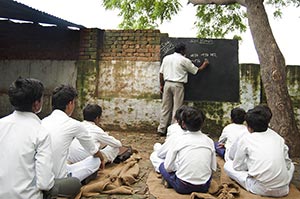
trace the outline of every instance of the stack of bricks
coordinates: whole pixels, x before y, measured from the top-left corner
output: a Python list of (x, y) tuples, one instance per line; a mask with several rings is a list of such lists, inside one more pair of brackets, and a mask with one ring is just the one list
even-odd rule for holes
[(161, 34), (159, 30), (105, 30), (104, 37), (103, 45), (99, 52), (101, 58), (100, 59), (104, 61), (118, 60), (123, 61), (146, 61), (144, 62), (159, 61), (160, 59), (160, 38)]

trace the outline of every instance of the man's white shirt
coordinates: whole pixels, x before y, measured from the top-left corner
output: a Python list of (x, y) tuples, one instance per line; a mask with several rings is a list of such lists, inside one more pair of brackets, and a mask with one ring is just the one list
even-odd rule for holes
[(195, 66), (191, 61), (191, 60), (185, 57), (179, 53), (173, 52), (175, 53), (165, 56), (162, 62), (159, 72), (163, 74), (164, 78), (164, 80), (174, 81), (175, 82), (187, 83), (188, 79), (188, 72), (195, 74), (198, 72), (198, 67)]

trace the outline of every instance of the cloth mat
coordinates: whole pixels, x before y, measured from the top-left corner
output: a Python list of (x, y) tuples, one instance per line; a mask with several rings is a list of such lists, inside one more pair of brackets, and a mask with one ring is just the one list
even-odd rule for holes
[(134, 192), (133, 188), (130, 185), (134, 184), (137, 180), (140, 170), (138, 162), (141, 158), (137, 154), (133, 154), (130, 158), (123, 162), (119, 164), (114, 164), (108, 165), (105, 169), (98, 172), (97, 178), (86, 185), (82, 187), (80, 192), (75, 199), (79, 199), (82, 197), (87, 197), (96, 196), (100, 194), (133, 194)]
[[(224, 160), (217, 156), (218, 170), (219, 175), (214, 175), (212, 181), (209, 193), (193, 193), (189, 195), (178, 194), (174, 189), (170, 188), (165, 188), (159, 175), (153, 170), (150, 173), (147, 180), (147, 183), (150, 193), (158, 199), (176, 198), (177, 199), (198, 199), (196, 198), (205, 199), (231, 199), (235, 198), (242, 199), (271, 199), (271, 197), (264, 197), (252, 194), (248, 192), (243, 188), (238, 185), (226, 175), (223, 168)], [(281, 198), (288, 199), (300, 199), (300, 192), (295, 186), (291, 184), (290, 189), (288, 196)]]

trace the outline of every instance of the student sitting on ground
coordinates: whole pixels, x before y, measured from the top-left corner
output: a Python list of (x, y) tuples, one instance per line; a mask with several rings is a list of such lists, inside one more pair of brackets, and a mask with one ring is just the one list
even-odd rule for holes
[(265, 108), (255, 107), (247, 112), (245, 119), (250, 133), (246, 134), (241, 138), (233, 161), (227, 161), (224, 165), (224, 170), (228, 175), (248, 191), (255, 194), (263, 196), (278, 197), (286, 196), (289, 192), (289, 184), (292, 178), (294, 170), (294, 166), (288, 155), (288, 148), (285, 144), (284, 139), (274, 131), (267, 126), (270, 120), (270, 115)]
[(181, 115), (184, 110), (187, 106), (183, 105), (178, 109), (177, 110), (174, 117), (175, 117), (176, 122), (171, 125), (167, 128), (167, 136), (165, 141), (163, 144), (157, 143), (154, 144), (154, 150), (150, 156), (150, 160), (156, 172), (159, 172), (159, 167), (160, 165), (164, 160), (169, 149), (169, 148), (173, 146), (173, 142), (178, 138), (184, 133), (184, 129), (182, 129), (181, 124)]
[[(52, 107), (53, 111), (50, 115), (42, 120), (42, 124), (50, 133), (52, 145), (53, 161), (53, 170), (56, 178), (63, 178), (68, 176), (72, 176), (78, 178), (81, 182), (94, 173), (100, 168), (104, 168), (104, 159), (99, 149), (98, 145), (94, 142), (92, 138), (82, 123), (70, 117), (74, 110), (75, 106), (75, 102), (77, 95), (77, 91), (73, 87), (66, 85), (62, 85), (55, 88), (52, 94)], [(90, 156), (83, 160), (79, 162), (72, 164), (67, 164), (67, 159), (70, 146), (74, 138), (78, 139), (83, 147), (89, 152)]]
[(222, 132), (218, 142), (215, 143), (215, 145), (216, 153), (226, 161), (229, 159), (229, 152), (232, 145), (238, 137), (239, 137), (244, 134), (248, 133), (247, 127), (243, 124), (245, 120), (245, 117), (246, 113), (244, 109), (240, 108), (233, 108), (231, 111), (231, 119), (232, 123), (225, 126)]
[(167, 129), (166, 140), (173, 135), (177, 133), (182, 131), (183, 130), (181, 126), (181, 114), (186, 107), (188, 106), (185, 105), (183, 105), (177, 109), (175, 113), (174, 118), (175, 122), (169, 126), (168, 127)]
[(216, 155), (213, 140), (201, 132), (201, 128), (205, 118), (203, 112), (191, 107), (186, 107), (182, 113), (182, 120), (181, 125), (186, 130), (168, 151), (164, 162), (160, 164), (159, 170), (162, 176), (175, 191), (181, 194), (189, 194), (193, 192), (207, 192), (209, 188), (212, 177), (212, 173), (216, 170)]
[[(239, 146), (239, 142), (244, 135), (249, 133), (248, 129), (247, 128), (247, 133), (244, 133), (239, 136), (233, 143), (231, 146), (228, 154), (230, 155), (226, 156), (231, 160), (233, 160), (235, 156), (237, 149)], [(256, 106), (256, 109), (262, 109), (265, 114), (266, 114), (266, 118), (268, 122), (269, 124), (272, 117), (272, 113), (270, 109), (267, 105), (263, 104), (261, 104)]]
[[(113, 162), (117, 156), (119, 152), (119, 148), (122, 147), (122, 143), (118, 140), (104, 131), (98, 126), (100, 123), (100, 119), (102, 115), (102, 109), (99, 105), (95, 104), (88, 104), (83, 110), (83, 115), (84, 121), (82, 121), (82, 123), (92, 137), (94, 142), (96, 142), (102, 149), (100, 150), (104, 156), (106, 160), (106, 163), (111, 162)], [(74, 139), (70, 147), (69, 155), (68, 159), (71, 163), (75, 163), (84, 159), (89, 156), (89, 154), (81, 145), (77, 139)]]
[(1, 119), (0, 120), (0, 182), (1, 186), (0, 191), (0, 198), (5, 199), (19, 198), (30, 199), (55, 198), (59, 196), (66, 197), (75, 197), (80, 191), (81, 185), (79, 180), (71, 177), (62, 179), (55, 178), (52, 168), (53, 164), (51, 146), (51, 141), (49, 133), (42, 127), (40, 118), (36, 115), (42, 110), (44, 85), (39, 80), (28, 78), (18, 78), (8, 89), (9, 100), (15, 111), (11, 114)]

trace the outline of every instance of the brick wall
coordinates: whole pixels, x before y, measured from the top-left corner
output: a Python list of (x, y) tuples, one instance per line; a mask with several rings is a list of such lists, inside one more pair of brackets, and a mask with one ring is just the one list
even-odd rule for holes
[(103, 44), (103, 39), (104, 31), (96, 28), (92, 28), (90, 29), (81, 29), (80, 34), (80, 41), (79, 56), (79, 60), (98, 60), (99, 57), (98, 50)]
[[(51, 27), (42, 27), (37, 25), (21, 24), (0, 21), (0, 96), (0, 117), (7, 114), (11, 109), (8, 109), (7, 86), (20, 75), (26, 77), (32, 77), (43, 80), (48, 90), (62, 83), (75, 85), (79, 93), (79, 98), (74, 116), (80, 119), (82, 107), (88, 103), (97, 103), (103, 107), (102, 124), (105, 130), (114, 129), (155, 131), (159, 121), (161, 105), (159, 86), (160, 50), (160, 38), (166, 36), (158, 30), (114, 30), (84, 29), (76, 31)], [(261, 102), (261, 85), (259, 75), (259, 67), (240, 65), (240, 103), (187, 102), (191, 105), (195, 105), (207, 111), (207, 126), (211, 133), (218, 133), (230, 117), (230, 110), (237, 105), (247, 109)], [(294, 102), (295, 114), (299, 125), (300, 112), (299, 97), (299, 67), (293, 66), (292, 70), (288, 70), (288, 78), (289, 92)], [(44, 115), (49, 113), (50, 102), (46, 100), (44, 108)]]
[(103, 48), (99, 51), (101, 58), (101, 60), (106, 61), (112, 60), (141, 61), (160, 61), (160, 38), (161, 34), (159, 30), (107, 30), (104, 32), (103, 43)]

